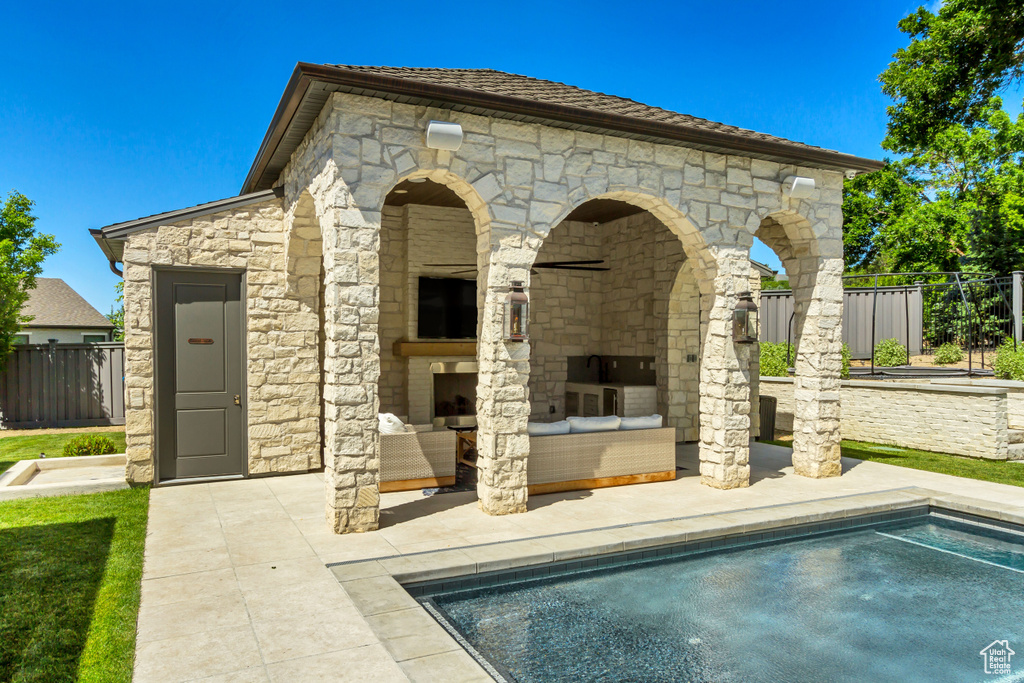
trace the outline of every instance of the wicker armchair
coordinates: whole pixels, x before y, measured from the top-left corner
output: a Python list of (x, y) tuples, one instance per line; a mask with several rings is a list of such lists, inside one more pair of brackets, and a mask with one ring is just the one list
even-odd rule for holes
[(456, 470), (456, 434), (453, 430), (440, 430), (380, 435), (380, 492), (388, 492), (454, 485)]

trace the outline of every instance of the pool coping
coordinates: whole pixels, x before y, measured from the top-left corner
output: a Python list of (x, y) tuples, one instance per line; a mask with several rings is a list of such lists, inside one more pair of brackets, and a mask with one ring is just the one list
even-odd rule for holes
[(840, 522), (833, 528), (841, 529), (843, 519), (878, 516), (925, 507), (1024, 527), (1024, 506), (999, 506), (983, 500), (917, 487), (905, 487), (890, 490), (681, 517), (419, 553), (337, 563), (327, 565), (390, 654), (406, 671), (426, 680), (441, 678), (451, 681), (491, 681), (495, 680), (408, 590), (411, 585), (499, 572), (514, 576), (515, 570), (573, 560), (583, 560), (664, 546), (677, 546), (697, 541), (722, 540), (794, 527)]

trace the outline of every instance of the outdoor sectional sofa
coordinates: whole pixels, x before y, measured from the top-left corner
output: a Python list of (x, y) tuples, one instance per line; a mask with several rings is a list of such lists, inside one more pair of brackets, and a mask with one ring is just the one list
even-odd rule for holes
[[(612, 429), (549, 435), (531, 435), (527, 474), (528, 493), (532, 495), (561, 491), (577, 490), (674, 479), (676, 430), (671, 427), (621, 429)], [(587, 419), (570, 418), (570, 422), (579, 423)]]

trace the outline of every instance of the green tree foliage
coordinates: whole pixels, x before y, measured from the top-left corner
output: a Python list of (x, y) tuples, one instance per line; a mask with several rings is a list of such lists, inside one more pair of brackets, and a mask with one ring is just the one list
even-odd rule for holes
[(0, 370), (4, 367), (12, 348), (14, 336), (30, 318), (21, 314), (31, 289), (36, 287), (36, 277), (41, 274), (44, 259), (57, 251), (60, 246), (51, 235), (37, 233), (34, 226), (36, 218), (30, 213), (34, 202), (16, 192), (11, 192), (0, 212)]
[(881, 170), (846, 182), (844, 194), (844, 242), (849, 273), (973, 270), (1004, 274), (1024, 267), (1024, 116), (1015, 120), (1002, 110), (1001, 92), (1024, 78), (1024, 5), (1018, 0), (948, 0), (936, 15), (922, 7), (898, 24), (911, 43), (899, 51), (880, 77), (883, 91), (893, 99), (884, 147), (901, 156)]
[(106, 316), (114, 326), (113, 337), (113, 341), (124, 341), (124, 298), (123, 291), (124, 283), (121, 281), (115, 285), (115, 290), (117, 294), (115, 301), (116, 307), (112, 306), (110, 313)]
[(937, 136), (949, 126), (958, 125), (970, 129), (978, 120), (985, 120), (984, 111), (992, 97), (1024, 77), (1024, 5), (1018, 0), (947, 0), (936, 15), (922, 7), (899, 22), (899, 29), (910, 37), (911, 44), (895, 53), (895, 59), (880, 76), (883, 91), (896, 102), (889, 109), (889, 128), (885, 147), (897, 153), (912, 153), (930, 147)]

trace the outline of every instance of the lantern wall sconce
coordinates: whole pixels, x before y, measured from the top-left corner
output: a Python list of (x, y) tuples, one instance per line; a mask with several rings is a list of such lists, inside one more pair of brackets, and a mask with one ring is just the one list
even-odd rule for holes
[(750, 292), (743, 292), (738, 295), (739, 300), (733, 314), (733, 337), (735, 343), (750, 344), (758, 342), (758, 310)]
[(529, 298), (524, 290), (522, 281), (513, 281), (504, 303), (504, 311), (503, 336), (506, 341), (528, 341), (529, 302)]

